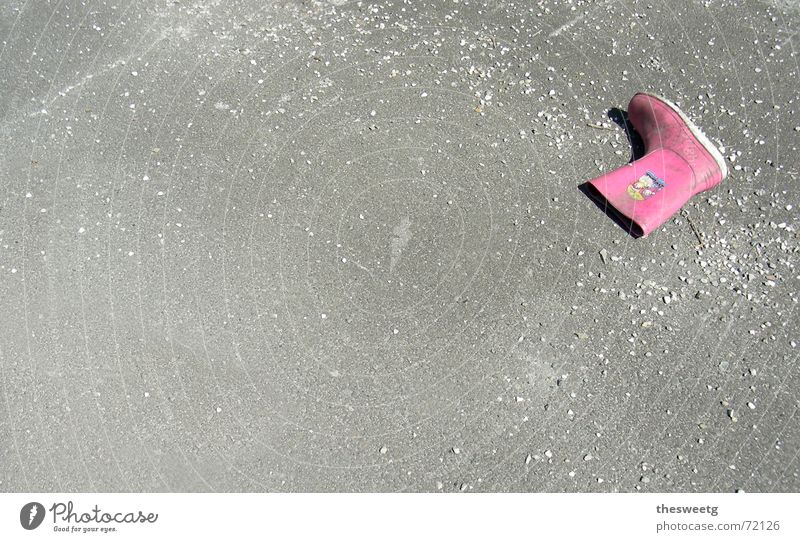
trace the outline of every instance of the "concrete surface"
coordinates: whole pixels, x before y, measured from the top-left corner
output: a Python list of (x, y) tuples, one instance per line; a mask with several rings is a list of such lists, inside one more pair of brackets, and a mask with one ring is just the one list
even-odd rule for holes
[[(6, 2), (0, 6), (0, 300), (0, 491), (800, 491), (797, 228), (798, 186), (798, 7), (796, 2), (673, 1), (515, 2), (443, 1), (260, 1)], [(679, 103), (724, 150), (733, 174), (721, 187), (699, 197), (649, 239), (631, 239), (576, 188), (581, 182), (630, 160), (630, 142), (608, 113), (640, 89), (661, 92)]]

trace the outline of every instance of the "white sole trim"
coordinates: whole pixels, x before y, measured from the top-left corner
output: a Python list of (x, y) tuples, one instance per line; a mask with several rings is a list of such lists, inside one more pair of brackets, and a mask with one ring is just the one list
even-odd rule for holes
[(728, 175), (728, 169), (724, 158), (717, 148), (703, 132), (679, 107), (669, 100), (657, 94), (646, 92), (640, 92), (639, 94), (650, 96), (664, 103), (677, 113), (686, 124), (695, 137), (714, 159), (720, 168), (723, 181)]

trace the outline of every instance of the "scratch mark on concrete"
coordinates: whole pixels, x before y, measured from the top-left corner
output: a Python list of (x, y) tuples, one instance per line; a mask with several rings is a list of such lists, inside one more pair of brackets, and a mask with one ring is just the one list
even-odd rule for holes
[(586, 12), (572, 19), (559, 27), (553, 31), (549, 33), (548, 37), (554, 37), (559, 35), (581, 21), (601, 7), (606, 6), (611, 3), (612, 0), (606, 0), (597, 5)]
[(119, 59), (107, 65), (96, 72), (87, 74), (78, 81), (72, 84), (66, 86), (57, 92), (57, 94), (48, 100), (43, 100), (41, 109), (30, 114), (29, 117), (35, 117), (42, 114), (47, 114), (47, 108), (61, 98), (66, 97), (69, 93), (85, 84), (95, 78), (103, 75), (120, 67), (125, 65), (135, 59), (143, 56), (147, 54), (159, 43), (167, 37), (162, 33), (144, 52), (132, 54), (124, 58)]
[(410, 229), (412, 223), (408, 217), (404, 217), (398, 225), (394, 227), (393, 232), (394, 236), (391, 241), (391, 255), (389, 273), (392, 274), (403, 250), (411, 239), (413, 235)]

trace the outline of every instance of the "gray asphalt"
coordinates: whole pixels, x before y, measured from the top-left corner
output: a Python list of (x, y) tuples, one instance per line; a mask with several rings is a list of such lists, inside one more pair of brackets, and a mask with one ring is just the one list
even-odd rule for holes
[[(800, 491), (800, 386), (798, 320), (798, 57), (800, 10), (795, 2), (671, 1), (519, 2), (358, 0), (308, 1), (73, 2), (3, 1), (0, 19), (0, 491)], [(578, 190), (578, 184), (630, 160), (632, 146), (611, 113), (639, 90), (658, 92), (677, 102), (724, 150), (732, 175), (646, 239), (632, 239)]]

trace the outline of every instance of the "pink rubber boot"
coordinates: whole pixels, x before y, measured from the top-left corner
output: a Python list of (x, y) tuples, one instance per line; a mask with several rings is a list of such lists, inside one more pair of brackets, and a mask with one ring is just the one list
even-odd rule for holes
[(657, 95), (645, 93), (638, 93), (629, 101), (628, 112), (630, 123), (642, 137), (645, 145), (645, 154), (642, 158), (588, 182), (589, 190), (595, 198), (605, 202), (630, 223), (631, 233), (637, 236), (646, 236), (665, 222), (693, 196), (717, 185), (727, 176), (728, 171), (723, 157), (706, 136), (671, 102)]

